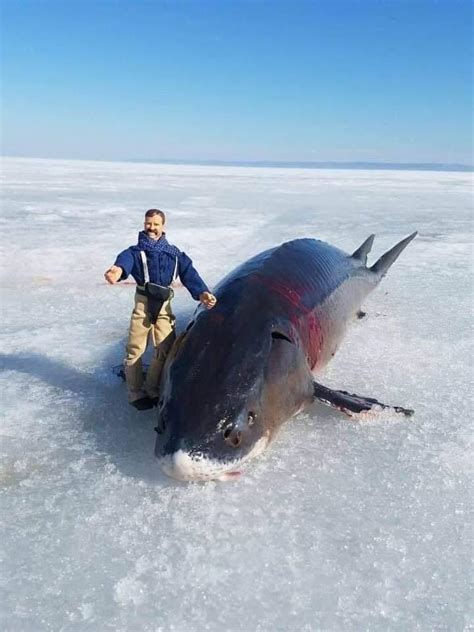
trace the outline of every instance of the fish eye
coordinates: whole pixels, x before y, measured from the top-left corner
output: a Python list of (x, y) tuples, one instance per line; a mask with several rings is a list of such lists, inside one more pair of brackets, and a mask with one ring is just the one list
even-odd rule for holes
[(284, 340), (288, 342), (293, 343), (293, 341), (286, 335), (281, 332), (277, 331), (272, 331), (271, 335), (273, 340)]

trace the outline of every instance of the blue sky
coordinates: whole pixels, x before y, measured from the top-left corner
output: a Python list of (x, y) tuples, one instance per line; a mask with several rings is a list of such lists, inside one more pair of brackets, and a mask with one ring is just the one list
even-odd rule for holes
[(166, 1), (88, 0), (3, 0), (2, 23), (3, 155), (61, 158), (113, 159), (158, 158), (240, 160), (430, 162), (472, 163), (472, 84), (471, 2), (456, 0), (262, 1), (222, 0)]

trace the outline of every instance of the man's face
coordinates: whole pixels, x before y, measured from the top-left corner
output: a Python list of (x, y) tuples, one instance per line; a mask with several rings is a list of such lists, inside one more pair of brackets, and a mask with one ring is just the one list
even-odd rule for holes
[(160, 215), (155, 215), (151, 217), (145, 217), (144, 229), (148, 237), (156, 240), (160, 239), (164, 230), (164, 225), (162, 219)]

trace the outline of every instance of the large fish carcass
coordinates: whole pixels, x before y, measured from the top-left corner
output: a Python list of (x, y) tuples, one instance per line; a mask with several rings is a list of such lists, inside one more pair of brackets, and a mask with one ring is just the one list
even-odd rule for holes
[[(365, 298), (376, 286), (399, 255), (417, 234), (413, 233), (387, 252), (371, 267), (365, 266), (374, 238), (373, 234), (351, 255), (321, 241), (313, 239), (296, 239), (261, 253), (241, 265), (222, 280), (216, 289), (217, 305), (211, 310), (199, 308), (183, 334), (178, 338), (168, 358), (163, 377), (157, 431), (156, 453), (166, 474), (182, 480), (224, 479), (236, 475), (243, 462), (262, 452), (271, 440), (282, 423), (317, 400), (351, 414), (385, 405), (372, 398), (362, 397), (327, 388), (315, 381), (314, 376), (334, 355), (351, 320), (356, 316)], [(409, 410), (395, 406), (396, 411), (409, 414)]]

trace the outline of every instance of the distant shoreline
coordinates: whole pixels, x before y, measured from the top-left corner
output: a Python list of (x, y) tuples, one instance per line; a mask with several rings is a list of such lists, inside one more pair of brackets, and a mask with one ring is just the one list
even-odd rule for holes
[(231, 167), (302, 169), (360, 170), (387, 171), (426, 171), (474, 173), (474, 166), (454, 163), (415, 163), (356, 161), (352, 162), (320, 161), (247, 161), (211, 160), (174, 159), (128, 158), (107, 159), (103, 158), (50, 158), (27, 156), (5, 156), (0, 159), (12, 159), (64, 161), (111, 162), (151, 164), (162, 164), (177, 165)]

